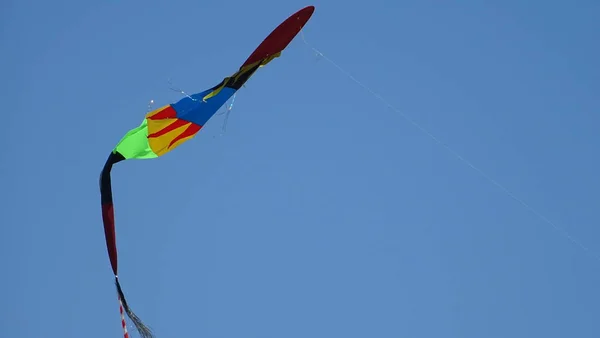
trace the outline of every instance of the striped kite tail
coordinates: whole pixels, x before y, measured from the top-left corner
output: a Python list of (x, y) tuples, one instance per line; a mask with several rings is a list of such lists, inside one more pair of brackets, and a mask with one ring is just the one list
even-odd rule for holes
[(122, 300), (119, 295), (118, 299), (119, 301), (119, 307), (121, 319), (122, 326), (124, 333), (124, 338), (129, 338), (129, 335), (127, 330), (127, 326), (124, 313), (123, 304)]

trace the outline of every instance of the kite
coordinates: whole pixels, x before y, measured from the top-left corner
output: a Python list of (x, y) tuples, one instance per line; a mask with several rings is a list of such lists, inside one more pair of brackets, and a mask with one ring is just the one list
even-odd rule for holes
[(153, 333), (133, 312), (125, 299), (119, 280), (114, 212), (111, 179), (111, 170), (114, 165), (124, 160), (137, 159), (150, 159), (162, 156), (194, 137), (208, 121), (248, 80), (257, 70), (281, 55), (281, 53), (300, 31), (311, 17), (314, 11), (314, 6), (307, 6), (287, 18), (268, 35), (234, 74), (225, 78), (217, 85), (207, 90), (183, 98), (177, 102), (163, 106), (147, 113), (141, 124), (127, 133), (111, 152), (104, 166), (99, 178), (102, 215), (106, 242), (110, 263), (114, 274), (122, 322), (125, 338), (129, 337), (126, 326), (124, 312), (131, 319), (142, 338), (153, 338)]

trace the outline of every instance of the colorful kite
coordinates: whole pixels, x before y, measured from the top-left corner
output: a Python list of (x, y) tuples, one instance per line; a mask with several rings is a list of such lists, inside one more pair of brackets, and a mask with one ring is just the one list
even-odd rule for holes
[(166, 105), (148, 113), (139, 127), (131, 130), (123, 137), (110, 154), (100, 175), (100, 185), (102, 212), (106, 242), (111, 265), (114, 274), (125, 338), (129, 337), (126, 326), (124, 311), (133, 322), (142, 337), (147, 338), (154, 337), (149, 329), (133, 312), (126, 301), (119, 282), (118, 273), (116, 238), (111, 180), (110, 174), (113, 165), (124, 160), (133, 159), (148, 159), (162, 156), (196, 135), (207, 122), (254, 73), (257, 69), (267, 64), (274, 59), (279, 57), (281, 53), (306, 24), (314, 12), (314, 6), (308, 6), (293, 14), (278, 26), (254, 51), (242, 65), (237, 72), (212, 88), (199, 93), (188, 96), (173, 104)]

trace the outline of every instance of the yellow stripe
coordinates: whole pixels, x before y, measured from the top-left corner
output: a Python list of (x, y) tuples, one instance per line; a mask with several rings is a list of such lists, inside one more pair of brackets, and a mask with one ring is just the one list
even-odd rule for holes
[[(178, 142), (170, 148), (168, 148), (169, 144), (177, 137), (183, 132), (184, 132), (191, 123), (189, 122), (167, 133), (157, 137), (148, 137), (149, 144), (152, 150), (156, 155), (160, 156), (165, 154), (174, 148), (182, 142)], [(148, 120), (148, 131), (150, 135), (164, 129), (172, 123), (179, 119), (165, 119), (163, 120)]]

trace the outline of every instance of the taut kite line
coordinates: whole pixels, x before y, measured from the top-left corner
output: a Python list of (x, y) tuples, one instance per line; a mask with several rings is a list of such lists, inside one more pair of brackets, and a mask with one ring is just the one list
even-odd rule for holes
[(106, 243), (111, 266), (114, 274), (125, 338), (129, 338), (123, 312), (130, 318), (143, 338), (153, 338), (152, 332), (133, 312), (125, 299), (118, 277), (118, 266), (113, 202), (111, 180), (111, 170), (113, 165), (124, 160), (157, 158), (167, 153), (196, 135), (207, 122), (232, 95), (260, 68), (281, 55), (281, 53), (300, 31), (314, 13), (314, 6), (307, 6), (290, 16), (269, 34), (241, 66), (238, 71), (210, 89), (188, 96), (173, 104), (166, 105), (147, 113), (141, 125), (126, 134), (111, 152), (100, 175), (100, 187), (102, 211)]

